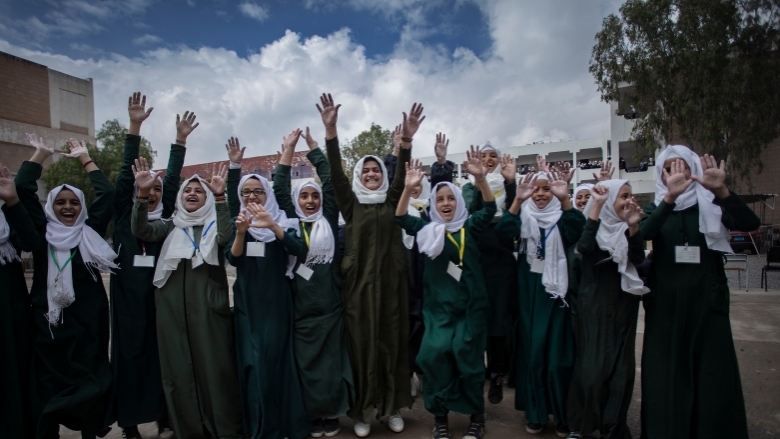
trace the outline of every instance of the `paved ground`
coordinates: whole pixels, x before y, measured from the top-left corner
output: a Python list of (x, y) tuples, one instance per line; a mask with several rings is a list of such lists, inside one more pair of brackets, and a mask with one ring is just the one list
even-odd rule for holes
[[(751, 291), (737, 290), (736, 273), (728, 272), (732, 281), (731, 319), (741, 374), (751, 439), (780, 438), (780, 344), (780, 274), (771, 274), (769, 286), (774, 289), (766, 293), (757, 288), (763, 258), (750, 257)], [(504, 401), (496, 406), (486, 402), (487, 438), (555, 438), (551, 425), (540, 435), (531, 435), (525, 432), (522, 413), (513, 409), (514, 389), (506, 389)], [(375, 421), (372, 426), (371, 438), (416, 439), (430, 438), (432, 418), (424, 409), (419, 397), (411, 409), (401, 411), (407, 423), (403, 434), (392, 433), (385, 424)], [(635, 438), (639, 438), (641, 393), (640, 385), (641, 371), (639, 366), (633, 401), (627, 418)], [(460, 438), (468, 423), (468, 416), (450, 415), (450, 427), (454, 438)], [(643, 313), (640, 311), (640, 323), (637, 336), (637, 364), (640, 364), (644, 325)], [(343, 429), (337, 437), (353, 438), (352, 420), (342, 417)], [(154, 424), (140, 425), (144, 439), (158, 438)], [(60, 434), (63, 439), (78, 439), (80, 434), (62, 428)], [(121, 439), (121, 430), (115, 426), (107, 438)]]

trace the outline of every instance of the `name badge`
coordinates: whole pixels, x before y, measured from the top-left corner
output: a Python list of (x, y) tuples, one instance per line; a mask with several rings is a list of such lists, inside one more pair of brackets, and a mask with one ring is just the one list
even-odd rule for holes
[(452, 278), (456, 280), (456, 282), (459, 282), (462, 274), (462, 269), (457, 265), (450, 261), (448, 267), (447, 272)]
[(247, 257), (265, 257), (265, 242), (247, 242)]
[(694, 264), (700, 264), (700, 247), (696, 246), (675, 246), (675, 263)]
[(135, 255), (134, 260), (133, 267), (155, 267), (155, 256), (139, 255)]
[(531, 265), (530, 272), (540, 274), (542, 274), (544, 270), (545, 264), (545, 263), (544, 259), (539, 258), (535, 258), (532, 263)]
[(204, 263), (204, 260), (199, 250), (195, 250), (195, 254), (192, 258), (192, 268), (196, 268)]
[(314, 271), (304, 264), (300, 264), (297, 270), (296, 271), (297, 274), (307, 281), (310, 280), (311, 276), (313, 275)]
[(514, 257), (516, 261), (519, 259), (519, 252), (513, 252)]

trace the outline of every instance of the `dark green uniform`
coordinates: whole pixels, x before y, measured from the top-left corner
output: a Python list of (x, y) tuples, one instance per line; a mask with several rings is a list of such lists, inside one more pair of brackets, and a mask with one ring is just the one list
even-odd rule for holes
[[(181, 260), (164, 285), (155, 292), (158, 344), (163, 385), (170, 421), (177, 438), (242, 438), (239, 396), (232, 317), (229, 304), (229, 291), (222, 248), (218, 248), (219, 265), (202, 264), (193, 269), (191, 259)], [(134, 236), (146, 242), (163, 242), (175, 227), (172, 221), (148, 221), (148, 201), (135, 201), (130, 225)], [(231, 235), (231, 225), (227, 204), (216, 203), (217, 244), (221, 247), (227, 243)], [(192, 239), (200, 243), (203, 226), (195, 226)]]
[[(0, 265), (0, 282), (3, 286), (0, 298), (0, 403), (4, 410), (0, 411), (0, 438), (30, 438), (34, 436), (34, 427), (30, 411), (30, 391), (29, 384), (33, 336), (32, 315), (28, 290), (21, 261), (13, 260)], [(41, 238), (23, 203), (19, 202), (12, 206), (3, 205), (2, 210), (10, 229), (11, 235), (9, 239), (18, 252), (35, 250), (40, 246)]]
[(394, 221), (396, 207), (403, 189), (405, 176), (405, 165), (410, 159), (410, 150), (401, 148), (400, 162), (384, 203), (361, 205), (352, 190), (352, 186), (343, 169), (337, 138), (325, 141), (338, 206), (346, 221), (345, 238), (345, 253), (341, 269), (343, 280), (342, 292), (353, 372), (356, 384), (357, 399), (348, 413), (351, 418), (368, 424), (376, 416), (391, 415), (403, 407), (409, 407), (412, 403), (409, 384), (408, 336), (409, 328), (408, 318), (407, 263), (400, 227)]
[[(641, 224), (642, 237), (653, 240), (653, 255), (648, 286), (652, 291), (642, 298), (646, 314), (642, 361), (642, 438), (748, 438), (746, 415), (737, 360), (729, 321), (729, 292), (722, 254), (708, 249), (704, 235), (699, 232), (699, 205), (680, 211), (673, 211), (674, 206), (661, 202), (658, 206), (650, 204), (643, 207), (646, 215)], [(759, 218), (734, 194), (715, 202), (723, 209), (722, 222), (729, 230), (752, 231), (760, 226)], [(689, 244), (700, 248), (700, 264), (679, 264), (675, 262), (675, 247)]]
[[(640, 296), (627, 293), (621, 289), (621, 276), (616, 263), (611, 261), (594, 265), (610, 257), (609, 252), (600, 249), (595, 241), (600, 222), (588, 219), (581, 237), (576, 246), (579, 254), (572, 263), (578, 264), (580, 276), (576, 293), (570, 284), (571, 297), (568, 301), (571, 306), (576, 346), (575, 367), (568, 398), (568, 426), (573, 431), (590, 434), (598, 430), (602, 437), (613, 439), (630, 439), (631, 435), (626, 422), (627, 412), (632, 398), (635, 373), (635, 344)], [(631, 236), (626, 230), (629, 262), (637, 266), (644, 260), (643, 240), (640, 231)]]
[[(144, 242), (132, 236), (131, 223), (135, 179), (131, 167), (139, 156), (140, 136), (127, 134), (125, 142), (123, 163), (115, 185), (113, 245), (118, 255), (116, 262), (121, 268), (111, 275), (111, 361), (114, 379), (108, 424), (116, 421), (120, 427), (128, 427), (163, 419), (167, 413), (161, 375), (157, 339), (157, 327), (153, 283), (154, 267), (134, 267), (134, 257), (144, 253), (157, 259), (163, 242)], [(173, 144), (171, 148), (167, 172), (164, 179), (162, 196), (163, 218), (169, 218), (175, 207), (175, 201), (180, 183), (180, 173), (186, 150), (183, 146)]]
[[(334, 261), (327, 264), (317, 264), (310, 267), (314, 272), (308, 280), (296, 274), (294, 301), (295, 318), (294, 331), (294, 346), (306, 409), (311, 418), (336, 418), (346, 413), (355, 397), (353, 379), (343, 315), (344, 311), (341, 295), (340, 258), (335, 250)], [(306, 156), (315, 168), (322, 183), (321, 209), (330, 226), (335, 240), (338, 235), (338, 214), (328, 162), (320, 149), (314, 149)], [(290, 166), (278, 164), (274, 179), (274, 189), (280, 208), (284, 210), (289, 218), (297, 218), (290, 191)], [(305, 236), (311, 236), (313, 223), (300, 222), (300, 227), (305, 229)], [(305, 263), (306, 255), (298, 257), (298, 264)]]
[[(447, 273), (450, 262), (457, 264), (461, 263), (459, 248), (446, 238), (442, 253), (434, 259), (426, 257), (423, 277), (424, 293), (423, 314), (426, 327), (417, 361), (425, 376), (423, 392), (426, 409), (436, 416), (444, 416), (450, 411), (472, 415), (484, 412), (483, 390), (485, 377), (484, 355), (487, 339), (488, 300), (480, 260), (481, 254), (478, 243), (483, 232), (489, 225), (497, 211), (495, 202), (488, 202), (465, 222), (465, 250), (463, 255), (461, 279), (457, 281)], [(396, 222), (411, 235), (416, 235), (429, 221), (408, 215), (396, 218)], [(451, 237), (461, 246), (460, 232), (454, 232)]]
[[(111, 367), (109, 363), (109, 304), (102, 278), (96, 270), (94, 277), (83, 263), (78, 247), (71, 250), (76, 254), (71, 261), (73, 285), (75, 300), (70, 306), (62, 309), (62, 321), (56, 326), (50, 325), (45, 315), (48, 311), (47, 282), (49, 246), (45, 239), (47, 220), (37, 195), (37, 182), (43, 170), (39, 164), (25, 161), (16, 176), (17, 189), (42, 239), (41, 244), (33, 253), (35, 268), (30, 298), (36, 330), (32, 371), (34, 376), (32, 393), (33, 403), (33, 419), (36, 424), (38, 438), (48, 437), (57, 432), (61, 424), (72, 430), (80, 430), (85, 439), (105, 432), (106, 411), (112, 383)], [(88, 174), (96, 195), (89, 209), (85, 224), (103, 237), (113, 214), (113, 188), (103, 172), (96, 170)]]
[[(285, 232), (284, 239), (265, 243), (265, 257), (247, 257), (247, 243), (258, 241), (247, 232), (245, 236), (243, 254), (238, 257), (232, 255), (231, 250), (235, 237), (235, 228), (224, 251), (229, 263), (237, 268), (237, 277), (233, 286), (234, 300), (234, 319), (236, 338), (236, 351), (243, 412), (244, 433), (254, 439), (300, 439), (311, 431), (311, 423), (305, 407), (293, 349), (293, 317), (292, 280), (286, 276), (288, 253), (297, 256), (305, 253), (305, 246), (292, 229)], [(231, 214), (236, 217), (240, 210), (237, 193), (241, 169), (231, 169), (229, 173), (228, 186)]]
[[(574, 347), (570, 307), (560, 300), (553, 300), (542, 284), (542, 274), (532, 273), (524, 253), (518, 256), (519, 312), (518, 339), (516, 368), (517, 372), (515, 408), (524, 412), (529, 423), (547, 424), (549, 413), (553, 415), (556, 422), (566, 424), (566, 403), (574, 361)], [(564, 247), (569, 248), (579, 240), (585, 221), (583, 214), (575, 208), (563, 211), (557, 225)], [(496, 233), (503, 242), (510, 242), (519, 238), (521, 222), (519, 215), (513, 215), (507, 211), (496, 227)], [(545, 231), (540, 229), (541, 236), (545, 236)]]

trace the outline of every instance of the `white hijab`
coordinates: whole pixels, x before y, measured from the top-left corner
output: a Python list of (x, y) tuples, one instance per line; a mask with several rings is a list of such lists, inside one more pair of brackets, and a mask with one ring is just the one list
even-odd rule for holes
[[(382, 160), (375, 156), (371, 155), (367, 155), (360, 159), (354, 167), (353, 172), (352, 189), (360, 204), (380, 204), (385, 202), (389, 186), (388, 179), (387, 170)], [(378, 190), (370, 190), (365, 187), (361, 181), (362, 171), (365, 161), (370, 158), (377, 162), (382, 172), (382, 182)], [(399, 162), (397, 166), (401, 166), (405, 164)]]
[[(505, 186), (505, 180), (501, 173), (501, 151), (497, 148), (493, 147), (489, 141), (480, 147), (482, 153), (492, 150), (495, 151), (498, 156), (498, 163), (493, 170), (485, 175), (486, 179), (491, 191), (494, 195), (497, 206), (497, 211), (494, 217), (501, 217), (505, 208), (506, 195)], [(469, 181), (476, 186), (476, 181), (473, 176), (469, 175)]]
[(430, 193), (430, 204), (435, 205), (435, 201), (436, 193), (441, 186), (448, 186), (455, 196), (456, 202), (455, 213), (451, 221), (444, 221), (435, 207), (430, 210), (431, 222), (426, 225), (418, 232), (417, 237), (419, 252), (426, 254), (433, 260), (443, 251), (446, 236), (446, 232), (455, 233), (461, 229), (468, 218), (468, 211), (465, 205), (465, 201), (459, 188), (453, 184), (448, 182), (439, 182)]
[[(176, 203), (177, 208), (172, 218), (175, 227), (167, 237), (162, 247), (154, 275), (153, 284), (159, 288), (165, 284), (173, 271), (177, 269), (181, 259), (190, 259), (200, 254), (206, 264), (219, 266), (217, 237), (218, 233), (216, 222), (217, 218), (214, 195), (201, 178), (196, 175), (191, 177), (183, 182), (177, 194)], [(196, 180), (200, 182), (206, 194), (206, 200), (204, 206), (193, 212), (188, 212), (185, 208), (182, 199), (185, 187), (191, 182)], [(203, 226), (197, 252), (192, 242), (195, 240), (194, 231), (194, 226)]]
[[(57, 187), (49, 192), (44, 210), (47, 220), (46, 233), (45, 237), (48, 243), (47, 254), (48, 261), (47, 284), (48, 311), (46, 317), (50, 325), (57, 326), (61, 321), (61, 310), (71, 305), (75, 300), (72, 271), (73, 261), (64, 265), (72, 255), (71, 250), (78, 247), (82, 259), (93, 279), (98, 280), (93, 268), (103, 273), (119, 267), (113, 262), (117, 255), (100, 235), (90, 227), (85, 225), (88, 215), (83, 192), (75, 187), (66, 184)], [(53, 208), (54, 202), (58, 194), (66, 188), (73, 192), (79, 199), (82, 209), (73, 226), (66, 226), (58, 219)], [(62, 267), (62, 271), (58, 270), (57, 263)], [(52, 257), (52, 253), (56, 258), (56, 262)]]
[[(713, 203), (714, 195), (695, 181), (676, 199), (674, 210), (678, 211), (683, 210), (698, 204), (699, 214), (699, 230), (705, 237), (709, 249), (727, 253), (733, 253), (729, 244), (730, 234), (721, 221), (722, 215), (722, 209)], [(669, 145), (658, 156), (657, 162), (660, 166), (655, 166), (656, 182), (655, 205), (659, 205), (668, 191), (662, 180), (663, 163), (668, 159), (679, 158), (685, 161), (691, 170), (691, 175), (703, 176), (703, 172), (699, 156), (684, 145)]]
[(572, 203), (575, 207), (576, 209), (576, 200), (577, 196), (580, 191), (586, 190), (590, 192), (594, 186), (594, 184), (588, 183), (582, 183), (576, 187), (573, 193), (572, 199)]
[[(161, 191), (160, 199), (156, 205), (154, 210), (148, 213), (148, 221), (158, 220), (162, 218), (163, 208), (162, 197), (162, 193)], [(134, 183), (133, 188), (133, 193), (132, 198), (135, 203), (137, 196), (137, 185), (138, 184)], [(160, 183), (162, 187), (163, 181), (161, 177), (157, 176), (157, 179)], [(156, 172), (152, 171), (148, 171), (153, 175), (156, 176)]]
[[(421, 217), (419, 209), (427, 209), (430, 205), (431, 188), (430, 183), (426, 177), (423, 177), (421, 184), (421, 191), (417, 199), (409, 197), (408, 208), (407, 213), (412, 216)], [(415, 237), (407, 234), (403, 230), (403, 242), (405, 247), (411, 250), (414, 245)]]
[(10, 228), (3, 212), (0, 212), (0, 265), (3, 265), (14, 260), (20, 260), (16, 250), (10, 241)]
[[(630, 185), (627, 180), (607, 180), (597, 184), (608, 189), (608, 198), (601, 210), (599, 217), (601, 222), (596, 235), (596, 242), (601, 249), (610, 253), (612, 259), (618, 266), (618, 271), (621, 275), (621, 287), (623, 291), (636, 295), (643, 295), (650, 291), (643, 283), (639, 277), (635, 267), (628, 259), (628, 243), (624, 233), (628, 228), (628, 224), (620, 218), (614, 208), (614, 204), (623, 185)], [(584, 210), (584, 214), (587, 218), (593, 206), (593, 198), (590, 198)]]
[[(537, 248), (544, 238), (540, 234), (540, 228), (544, 229), (547, 236), (545, 243), (545, 262), (542, 277), (542, 283), (548, 293), (554, 298), (565, 298), (568, 287), (568, 269), (565, 251), (559, 229), (556, 225), (562, 214), (560, 201), (551, 193), (552, 199), (545, 208), (539, 209), (530, 197), (522, 204), (520, 214), (521, 224), (520, 237), (524, 242), (523, 248), (526, 254), (526, 260), (530, 266), (537, 255)], [(539, 172), (537, 180), (548, 180), (547, 173)]]
[[(324, 217), (323, 211), (324, 195), (321, 186), (314, 181), (310, 181), (305, 183), (298, 185), (293, 192), (292, 201), (297, 215), (302, 222), (313, 223), (306, 262), (307, 266), (318, 264), (326, 264), (331, 263), (334, 255), (336, 244), (332, 229), (328, 221)], [(306, 187), (312, 187), (319, 193), (321, 202), (319, 210), (315, 213), (309, 216), (304, 213), (298, 202), (301, 192)]]

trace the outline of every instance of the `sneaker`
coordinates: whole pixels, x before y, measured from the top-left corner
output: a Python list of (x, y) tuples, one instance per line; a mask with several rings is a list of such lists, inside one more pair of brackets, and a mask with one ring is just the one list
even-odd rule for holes
[(485, 425), (480, 423), (471, 422), (464, 434), (463, 439), (482, 439), (484, 435)]
[(491, 404), (498, 404), (502, 401), (503, 397), (503, 387), (504, 375), (498, 373), (495, 377), (491, 378), (490, 387), (488, 393), (488, 399)]
[(558, 437), (562, 438), (566, 438), (570, 435), (571, 431), (570, 430), (567, 426), (561, 423), (557, 423), (555, 428), (556, 434)]
[(526, 431), (531, 434), (538, 434), (542, 432), (544, 426), (541, 424), (533, 423), (529, 423), (527, 424), (526, 425)]
[(312, 421), (312, 427), (310, 432), (309, 435), (314, 438), (319, 438), (323, 436), (324, 435), (323, 420), (319, 418)]
[(158, 435), (160, 439), (173, 439), (175, 435), (171, 427), (168, 418), (158, 421), (157, 420), (158, 431)]
[(396, 433), (401, 433), (404, 429), (404, 421), (399, 412), (395, 414), (390, 416), (389, 415), (388, 424), (389, 428)]
[(432, 439), (451, 439), (450, 433), (447, 424), (434, 424), (432, 435)]
[(411, 394), (412, 398), (416, 398), (418, 393), (414, 375), (412, 375), (410, 379), (411, 383)]
[(370, 433), (371, 428), (370, 424), (368, 424), (360, 422), (356, 422), (354, 425), (354, 431), (356, 436), (359, 437), (367, 437)]
[(122, 439), (142, 439), (142, 437), (136, 426), (132, 426), (132, 427), (123, 428), (122, 431)]
[(333, 419), (325, 419), (323, 423), (324, 437), (332, 437), (337, 435), (340, 431), (341, 427), (338, 418)]
[(567, 439), (581, 439), (584, 437), (578, 432), (571, 432), (567, 437)]

